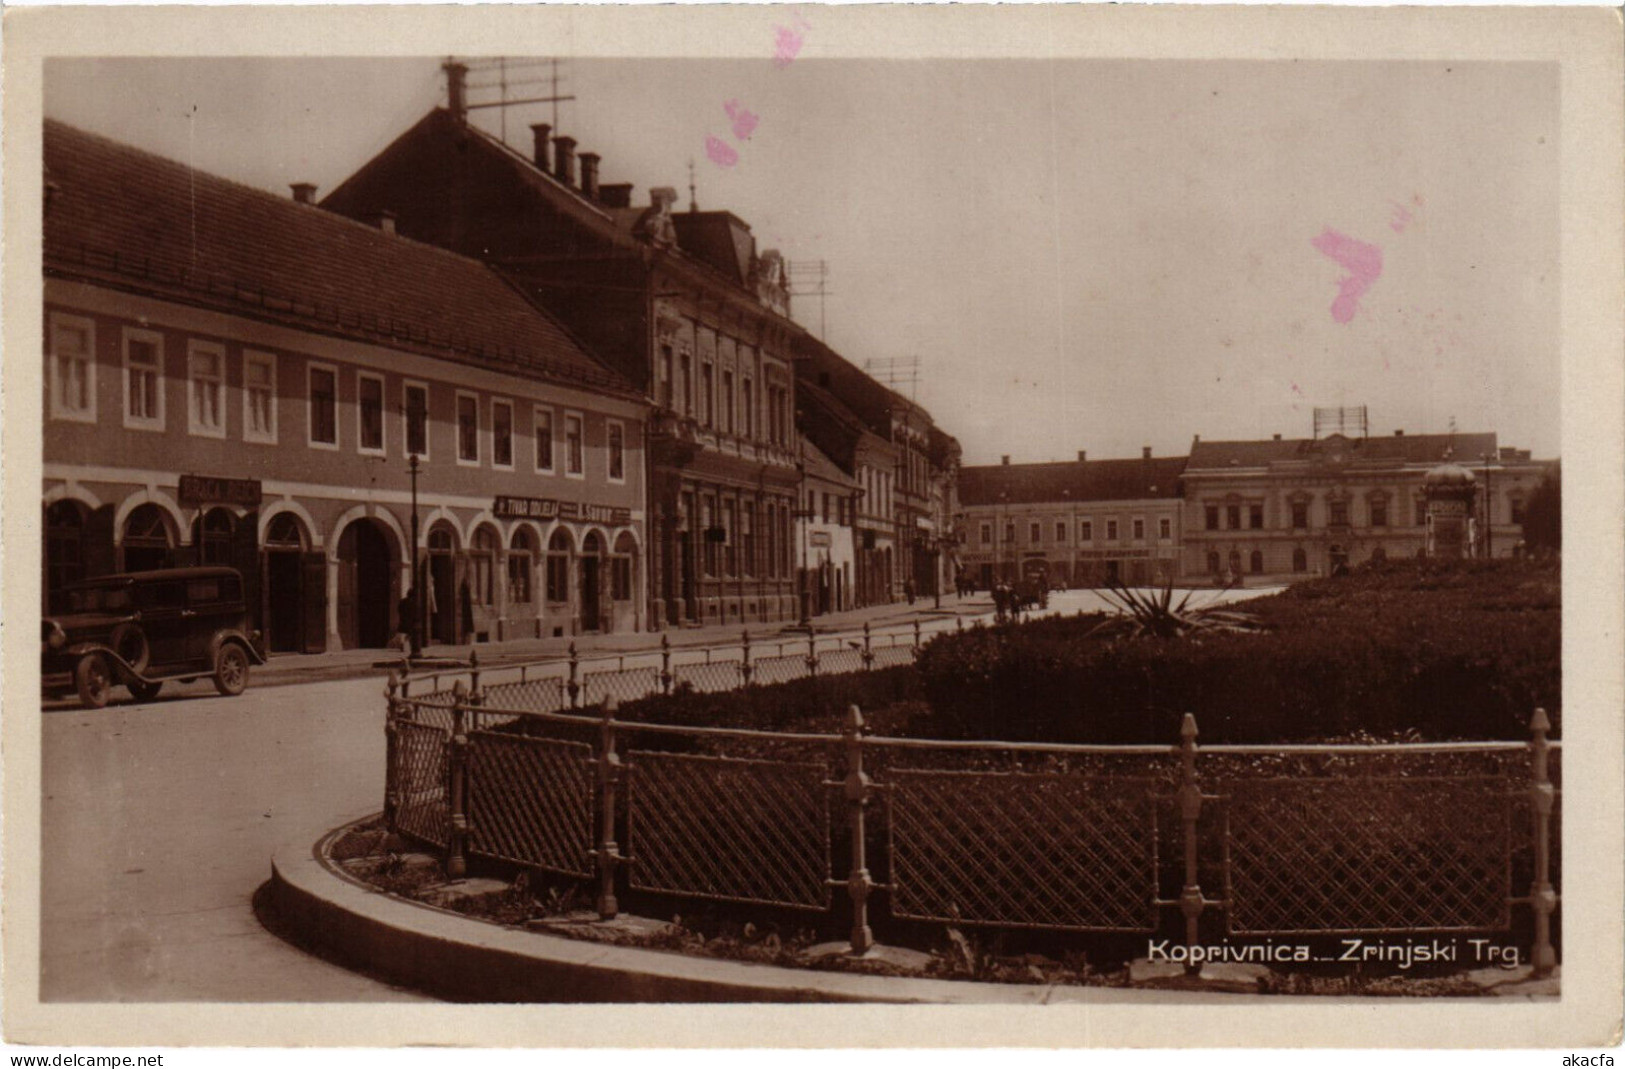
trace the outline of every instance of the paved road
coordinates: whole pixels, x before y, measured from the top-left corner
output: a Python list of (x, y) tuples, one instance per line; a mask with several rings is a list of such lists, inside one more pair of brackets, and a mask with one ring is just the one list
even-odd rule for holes
[[(268, 875), (272, 850), (286, 842), (381, 808), (383, 785), (382, 683), (377, 677), (255, 688), (236, 698), (220, 698), (208, 682), (167, 686), (158, 701), (137, 705), (118, 687), (113, 706), (88, 711), (71, 702), (50, 702), (41, 715), (45, 794), (42, 809), (41, 999), (48, 1001), (381, 1001), (419, 998), (308, 956), (260, 927), (250, 901)], [(1074, 591), (1052, 599), (1052, 612), (1099, 607), (1093, 595)], [(631, 654), (629, 664), (659, 661)]]
[(218, 697), (208, 683), (169, 687), (150, 705), (122, 704), (99, 710), (56, 708), (43, 713), (41, 1001), (381, 1001), (419, 998), (310, 957), (262, 929), (250, 907), (255, 890), (268, 878), (271, 851), (286, 840), (381, 807), (383, 785), (382, 706), (376, 679), (257, 689), (231, 699)]

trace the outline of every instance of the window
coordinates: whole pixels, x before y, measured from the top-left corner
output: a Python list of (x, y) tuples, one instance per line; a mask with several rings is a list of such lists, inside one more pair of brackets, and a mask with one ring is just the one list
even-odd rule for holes
[(1207, 555), (1207, 562), (1208, 572), (1213, 575), (1218, 575), (1221, 571), (1221, 563), (1219, 554), (1215, 551), (1210, 551)]
[(1349, 521), (1349, 512), (1347, 500), (1331, 500), (1329, 504), (1329, 525), (1347, 525)]
[(758, 563), (756, 555), (755, 527), (756, 507), (754, 502), (747, 501), (743, 504), (741, 517), (742, 525), (741, 531), (743, 544), (742, 569), (744, 575), (752, 576), (757, 573)]
[(1232, 549), (1229, 554), (1228, 561), (1230, 574), (1239, 576), (1241, 573), (1241, 556), (1239, 550)]
[(1160, 540), (1171, 540), (1171, 518), (1163, 517), (1158, 519), (1158, 536)]
[(1511, 513), (1511, 523), (1521, 525), (1525, 522), (1525, 501), (1520, 497), (1514, 497), (1510, 499)]
[(723, 502), (722, 521), (724, 544), (724, 564), (726, 575), (738, 575), (737, 545), (733, 535), (735, 525), (736, 503), (730, 499)]
[(1388, 522), (1387, 517), (1387, 504), (1385, 500), (1378, 499), (1370, 502), (1370, 521), (1372, 527), (1386, 527)]
[(1207, 530), (1219, 530), (1219, 510), (1217, 506), (1210, 505), (1205, 507), (1205, 526)]
[(658, 400), (662, 406), (669, 409), (673, 407), (673, 378), (674, 368), (672, 347), (668, 345), (661, 345), (661, 359), (659, 369), (659, 384)]
[(1143, 518), (1134, 518), (1132, 521), (1133, 539), (1137, 541), (1143, 541), (1145, 537), (1145, 522)]
[(513, 450), (513, 411), (511, 402), (503, 400), (492, 400), (493, 466), (512, 470), (514, 465)]
[(482, 526), (475, 532), (470, 560), (472, 567), (472, 597), (475, 604), (488, 607), (495, 605), (495, 564), (499, 543), (496, 533), (488, 526)]
[(825, 524), (831, 523), (832, 517), (832, 495), (826, 492), (822, 494), (821, 522)]
[(245, 441), (274, 445), (277, 440), (276, 409), (276, 365), (274, 355), (246, 351), (244, 355), (244, 392), (243, 435)]
[(1055, 536), (1056, 543), (1065, 543), (1067, 539), (1067, 524), (1063, 521), (1057, 521), (1054, 528)]
[(49, 327), (51, 394), (51, 411), (53, 418), (90, 422), (96, 420), (94, 326), (90, 319), (52, 314)]
[(707, 362), (702, 365), (701, 376), (701, 403), (702, 421), (705, 426), (710, 427), (715, 425), (713, 386), (713, 366)]
[(1228, 505), (1226, 508), (1226, 521), (1228, 529), (1235, 530), (1241, 528), (1240, 511), (1240, 505)]
[(1294, 572), (1299, 573), (1306, 572), (1308, 567), (1306, 551), (1301, 548), (1297, 548), (1293, 550), (1292, 566)]
[(429, 395), (427, 386), (421, 383), (405, 383), (404, 388), (405, 447), (408, 454), (427, 459), (429, 452), (428, 423), (429, 419)]
[(198, 563), (204, 565), (230, 565), (235, 519), (229, 509), (217, 507), (208, 510), (193, 524), (193, 540)]
[(721, 532), (716, 523), (716, 512), (713, 498), (704, 497), (701, 506), (701, 518), (703, 551), (702, 555), (704, 573), (708, 576), (717, 576), (720, 565), (719, 540)]
[(1249, 528), (1255, 530), (1261, 530), (1264, 526), (1264, 512), (1263, 505), (1255, 503), (1248, 506), (1249, 510)]
[(514, 605), (529, 604), (532, 599), (532, 570), (536, 545), (528, 528), (520, 526), (515, 528), (511, 538), (507, 565), (508, 577), (507, 602)]
[(1425, 526), (1426, 522), (1426, 503), (1425, 498), (1419, 497), (1415, 499), (1414, 518), (1414, 522), (1416, 526)]
[(480, 456), (479, 443), (479, 406), (478, 399), (475, 395), (459, 391), (456, 396), (457, 430), (457, 458), (459, 464), (470, 465), (478, 465)]
[(361, 453), (384, 454), (384, 439), (383, 412), (384, 381), (381, 376), (368, 373), (358, 373), (357, 382), (358, 414), (358, 448)]
[(219, 345), (195, 341), (189, 345), (188, 362), (188, 394), (189, 434), (223, 438), (226, 432), (224, 408), (224, 384), (225, 356), (224, 349)]
[(982, 522), (980, 525), (980, 543), (984, 546), (989, 546), (992, 542), (992, 524), (988, 522)]
[(681, 412), (685, 415), (692, 415), (693, 411), (691, 356), (686, 352), (680, 355), (680, 379), (678, 383), (678, 402)]
[(1091, 520), (1085, 520), (1080, 522), (1079, 531), (1079, 542), (1093, 542), (1093, 526)]
[(60, 498), (45, 508), (45, 565), (47, 585), (54, 611), (58, 592), (65, 586), (85, 577), (84, 535), (85, 513), (75, 501)]
[(537, 407), (533, 411), (535, 452), (535, 467), (537, 472), (552, 474), (554, 470), (554, 430), (552, 409)]
[(583, 417), (579, 414), (567, 413), (564, 418), (566, 458), (566, 475), (572, 477), (584, 477)]
[(1303, 530), (1308, 528), (1308, 502), (1298, 501), (1291, 504), (1292, 524), (1293, 529)]
[(731, 435), (735, 429), (735, 410), (734, 377), (732, 370), (724, 370), (722, 374), (722, 396), (721, 401), (723, 430)]
[(1042, 526), (1040, 522), (1034, 521), (1029, 524), (1029, 544), (1038, 544), (1041, 540), (1041, 530)]
[(164, 422), (162, 379), (162, 336), (154, 332), (126, 329), (123, 336), (126, 403), (124, 425), (131, 428), (162, 430)]
[(1251, 551), (1249, 562), (1249, 568), (1252, 574), (1262, 574), (1264, 569), (1262, 552), (1258, 550)]
[(546, 596), (549, 602), (567, 602), (569, 597), (568, 586), (571, 542), (569, 536), (563, 529), (556, 529), (549, 540), (546, 577)]
[(1005, 525), (1004, 534), (1004, 541), (1007, 545), (1015, 543), (1015, 523), (1012, 521), (1007, 521)]
[(753, 438), (755, 433), (754, 420), (754, 400), (753, 383), (751, 378), (747, 377), (742, 380), (741, 395), (741, 413), (742, 435), (748, 439)]
[(625, 481), (625, 432), (623, 424), (617, 421), (607, 421), (608, 480), (619, 483)]
[(336, 392), (337, 374), (335, 368), (312, 364), (308, 368), (308, 445), (336, 449), (338, 443), (336, 405)]
[(1106, 521), (1106, 540), (1111, 541), (1117, 541), (1119, 536), (1118, 527), (1118, 521), (1114, 519)]

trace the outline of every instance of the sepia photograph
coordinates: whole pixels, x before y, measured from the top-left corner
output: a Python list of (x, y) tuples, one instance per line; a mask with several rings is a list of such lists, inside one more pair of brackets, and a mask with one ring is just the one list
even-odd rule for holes
[[(382, 1021), (439, 1021), (456, 1009), (643, 1003), (644, 1025), (761, 1004), (944, 1005), (1041, 1017), (1029, 1043), (1088, 1044), (1067, 1009), (1131, 1023), (1171, 1013), (1310, 1014), (1437, 1005), (1601, 1043), (1619, 1020), (1619, 383), (1617, 259), (1577, 261), (1575, 229), (1618, 233), (1619, 161), (1578, 159), (1572, 57), (1619, 45), (1618, 20), (1527, 16), (1440, 50), (1457, 22), (1416, 20), (1424, 45), (1329, 49), (1300, 11), (1265, 49), (1078, 46), (1105, 13), (849, 11), (803, 5), (686, 13), (521, 12), (462, 35), (417, 17), (379, 52), (361, 11), (328, 43), (282, 19), (247, 44), (247, 14), (214, 46), (117, 48), (117, 14), (69, 47), (20, 18), (33, 113), (7, 121), (8, 212), (38, 244), (22, 263), (9, 240), (7, 403), (7, 469), (7, 1040), (23, 983), (32, 1026), (62, 1042), (194, 1043), (155, 1024), (208, 1004), (222, 1042), (290, 1046), (312, 1040), (255, 1018), (255, 1004), (373, 1005)], [(723, 1016), (746, 1045), (849, 1045), (765, 1029)], [(1303, 1046), (1339, 1034), (1329, 1025), (1242, 1041)], [(77, 1032), (97, 1006), (162, 1009)], [(410, 1027), (321, 1042), (430, 1042)], [(863, 1019), (863, 1045), (923, 1040)], [(994, 1025), (926, 1042), (1011, 1042)], [(1586, 116), (1617, 121), (1617, 85)], [(1603, 213), (1576, 207), (1602, 172)], [(1486, 1042), (1458, 1020), (1443, 1043)]]

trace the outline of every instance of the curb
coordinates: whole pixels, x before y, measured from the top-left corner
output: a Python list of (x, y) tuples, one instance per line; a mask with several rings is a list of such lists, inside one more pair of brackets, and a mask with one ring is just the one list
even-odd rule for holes
[[(493, 925), (375, 891), (333, 871), (322, 859), (325, 847), (343, 828), (324, 833), (315, 845), (287, 845), (273, 854), (267, 906), (311, 948), (345, 965), (453, 1002), (618, 1003), (708, 1003), (712, 1002), (958, 1004), (1141, 1003), (1160, 1000), (1157, 993), (1110, 988), (1011, 985), (848, 974), (697, 957), (670, 952), (611, 946)], [(1233, 1001), (1234, 996), (1180, 992), (1180, 1000)]]

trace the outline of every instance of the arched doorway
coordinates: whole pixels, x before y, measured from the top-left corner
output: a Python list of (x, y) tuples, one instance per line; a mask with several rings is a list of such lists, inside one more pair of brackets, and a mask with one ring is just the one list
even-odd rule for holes
[(376, 519), (362, 518), (349, 523), (341, 534), (338, 545), (338, 613), (339, 636), (343, 648), (381, 648), (387, 645), (392, 634), (391, 615), (395, 600), (393, 582), (396, 567), (394, 548), (387, 528)]
[(627, 602), (633, 599), (636, 588), (635, 574), (638, 551), (636, 541), (630, 532), (623, 531), (617, 536), (611, 566), (611, 599), (618, 602)]
[(45, 583), (48, 604), (54, 602), (56, 595), (63, 587), (86, 577), (85, 528), (85, 512), (77, 502), (63, 498), (45, 508)]
[[(274, 516), (267, 526), (264, 546), (265, 558), (265, 626), (267, 646), (271, 652), (314, 652), (320, 650), (325, 626), (325, 568), (316, 572), (307, 590), (304, 560), (309, 540), (296, 514), (284, 511)], [(322, 606), (314, 615), (314, 627), (307, 627), (305, 604), (313, 599)], [(314, 644), (307, 631), (317, 632)]]
[[(559, 527), (554, 530), (549, 538), (546, 561), (545, 594), (548, 616), (553, 619), (568, 618), (570, 614), (570, 600), (569, 583), (572, 540), (567, 528)], [(563, 626), (554, 625), (553, 634), (556, 638), (564, 633)]]
[(603, 624), (601, 601), (602, 560), (605, 549), (602, 537), (595, 531), (589, 533), (584, 541), (580, 560), (581, 626), (584, 631), (595, 632), (601, 629)]
[(530, 529), (522, 524), (515, 527), (511, 536), (507, 564), (506, 614), (509, 621), (509, 635), (518, 634), (521, 625), (525, 634), (540, 634), (534, 630), (535, 611), (533, 595), (533, 581), (534, 563), (538, 548), (536, 540)]
[(173, 541), (163, 511), (158, 505), (149, 503), (138, 506), (126, 518), (122, 541), (122, 570), (128, 572), (167, 568), (171, 565)]
[(234, 550), (233, 541), (236, 523), (235, 517), (229, 509), (217, 507), (205, 511), (194, 521), (192, 535), (197, 564), (231, 566), (234, 562)]
[(457, 630), (456, 549), (456, 536), (450, 525), (441, 520), (430, 529), (427, 539), (427, 557), (428, 581), (425, 585), (429, 598), (427, 609), (429, 641), (441, 644), (455, 644), (458, 640)]

